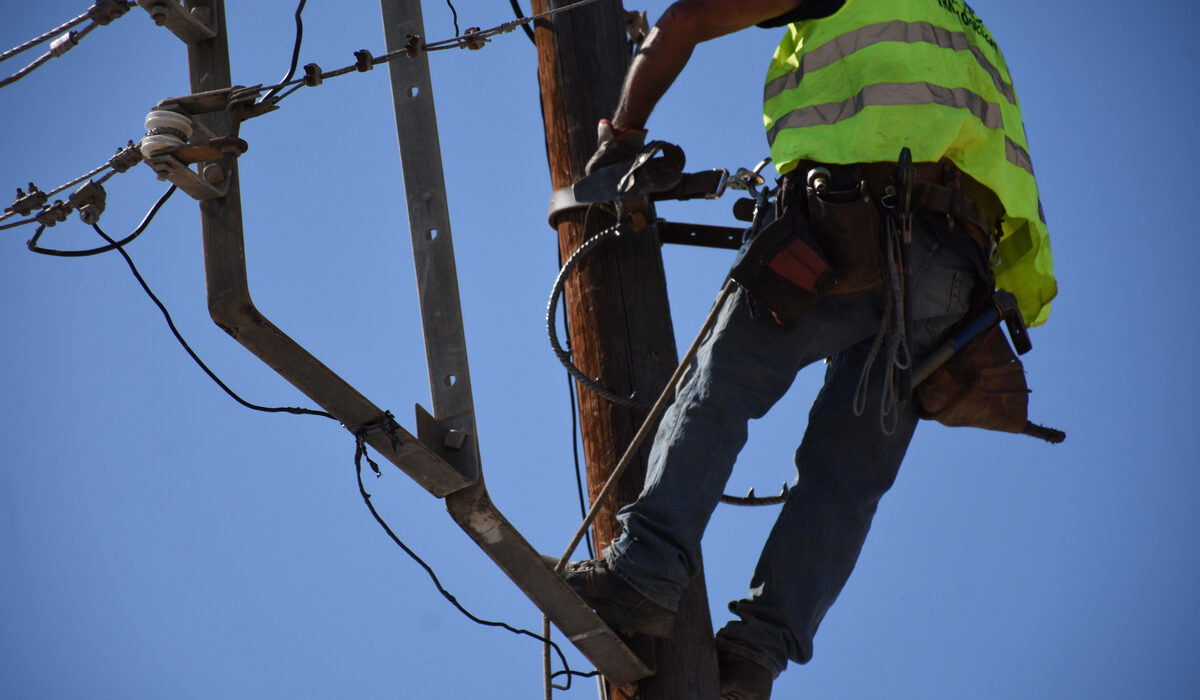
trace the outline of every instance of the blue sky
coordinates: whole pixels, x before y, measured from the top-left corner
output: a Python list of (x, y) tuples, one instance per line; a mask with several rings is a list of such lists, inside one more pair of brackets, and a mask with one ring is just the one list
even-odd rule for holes
[[(1066, 444), (923, 424), (893, 491), (885, 498), (857, 570), (817, 636), (815, 660), (780, 677), (776, 698), (1193, 698), (1200, 687), (1200, 525), (1195, 429), (1200, 378), (1195, 361), (1194, 263), (1200, 256), (1189, 173), (1198, 156), (1195, 7), (1185, 2), (1097, 3), (973, 2), (1005, 51), (1020, 96), (1051, 233), (1060, 291), (1048, 324), (1033, 331), (1031, 418), (1068, 431)], [(117, 255), (64, 260), (28, 254), (26, 227), (0, 232), (0, 421), (6, 446), (0, 468), (0, 692), (4, 698), (541, 698), (540, 647), (532, 641), (471, 624), (442, 600), (423, 573), (385, 537), (358, 498), (350, 435), (324, 419), (248, 412), (230, 400), (191, 363)], [(544, 224), (549, 189), (532, 46), (518, 30), (478, 52), (443, 51), (431, 61), (485, 472), (495, 502), (537, 548), (558, 553), (578, 523), (566, 380), (545, 339), (543, 316), (557, 264), (553, 232)], [(265, 315), (412, 430), (412, 403), (429, 403), (388, 75), (377, 69), (297, 92), (278, 111), (244, 124), (241, 172), (251, 290)], [(0, 187), (7, 197), (31, 180), (47, 190), (86, 172), (141, 133), (143, 116), (158, 100), (188, 92), (184, 46), (137, 8), (32, 75), (0, 91)], [(752, 30), (704, 45), (649, 124), (653, 136), (682, 144), (693, 169), (750, 166), (766, 154), (760, 119), (761, 77), (779, 31)], [(198, 353), (244, 398), (269, 405), (308, 405), (305, 398), (212, 324), (206, 314), (197, 206), (179, 192), (128, 250)], [(447, 517), (441, 503), (388, 466), (369, 486), (384, 517), (474, 614), (535, 629), (539, 613)], [(792, 477), (791, 456), (821, 377), (814, 367), (752, 432), (729, 489), (769, 491)], [(285, 73), (294, 35), (294, 2), (233, 3), (228, 18), (236, 83), (272, 83)], [(719, 508), (704, 542), (714, 622), (726, 620), (725, 601), (742, 596), (774, 511)], [(378, 4), (308, 2), (301, 62), (340, 68), (360, 49), (384, 52)], [(698, 327), (731, 260), (728, 252), (670, 247), (664, 253), (676, 334), (684, 347)], [(111, 236), (128, 234), (165, 188), (147, 167), (110, 179), (102, 225)], [(48, 0), (11, 9), (0, 29), (0, 46), (14, 46), (86, 10), (86, 2)], [(663, 207), (661, 214), (682, 221), (732, 224), (728, 199)], [(507, 3), (458, 0), (459, 26), (494, 26), (511, 19)], [(94, 232), (74, 218), (47, 232), (44, 245), (79, 249), (99, 244)], [(449, 8), (430, 1), (424, 17), (432, 40), (454, 34)], [(595, 684), (585, 679), (559, 697), (595, 698)], [(5, 76), (37, 51), (4, 62)], [(665, 1), (637, 6), (656, 18)], [(566, 645), (573, 667), (587, 663)]]

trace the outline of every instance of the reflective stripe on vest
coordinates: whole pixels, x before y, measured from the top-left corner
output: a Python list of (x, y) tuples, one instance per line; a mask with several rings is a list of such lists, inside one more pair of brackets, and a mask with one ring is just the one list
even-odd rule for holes
[(785, 174), (803, 160), (832, 163), (892, 162), (903, 146), (909, 146), (918, 162), (952, 161), (975, 180), (991, 188), (1004, 208), (996, 283), (1016, 295), (1028, 325), (1044, 323), (1056, 290), (1048, 239), (1020, 110), (1006, 62), (986, 27), (962, 0), (846, 0), (841, 10), (826, 18), (791, 24), (772, 61), (764, 91), (764, 118), (774, 163)]

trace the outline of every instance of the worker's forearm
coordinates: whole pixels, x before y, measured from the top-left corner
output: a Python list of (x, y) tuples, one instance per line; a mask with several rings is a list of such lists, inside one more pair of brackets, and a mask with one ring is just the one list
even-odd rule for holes
[(651, 112), (687, 63), (698, 43), (752, 26), (757, 23), (776, 17), (802, 4), (802, 0), (678, 0), (668, 9), (650, 32), (627, 74), (620, 101), (612, 119), (613, 125), (619, 129), (644, 126)]
[(666, 16), (652, 29), (632, 63), (624, 84), (620, 101), (612, 119), (614, 126), (620, 129), (644, 126), (651, 112), (690, 59), (696, 43), (692, 38), (673, 28), (667, 20), (670, 15)]

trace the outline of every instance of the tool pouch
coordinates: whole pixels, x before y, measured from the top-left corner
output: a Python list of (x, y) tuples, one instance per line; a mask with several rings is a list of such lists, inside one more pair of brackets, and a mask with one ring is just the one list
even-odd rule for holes
[(1016, 356), (999, 325), (994, 325), (968, 343), (915, 389), (919, 410), (923, 418), (935, 420), (949, 426), (966, 426), (1013, 433), (1026, 433), (1029, 389), (1026, 382), (1023, 365)]
[(849, 190), (830, 190), (819, 195), (813, 187), (806, 188), (808, 216), (816, 239), (827, 255), (826, 259), (835, 272), (835, 278), (827, 293), (831, 295), (845, 295), (873, 289), (883, 284), (887, 276), (884, 250), (882, 216), (879, 208), (867, 194), (859, 179)]
[(769, 308), (780, 325), (788, 329), (823, 296), (833, 284), (835, 277), (809, 223), (804, 202), (795, 196), (796, 188), (782, 187), (775, 203), (775, 218), (757, 233), (730, 272), (731, 278)]

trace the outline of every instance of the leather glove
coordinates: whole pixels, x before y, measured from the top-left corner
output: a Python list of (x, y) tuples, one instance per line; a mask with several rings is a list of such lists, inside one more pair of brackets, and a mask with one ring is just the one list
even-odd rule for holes
[(585, 174), (590, 174), (601, 167), (633, 159), (643, 147), (647, 133), (645, 129), (633, 127), (619, 130), (615, 128), (609, 120), (604, 119), (599, 122), (598, 129), (598, 146), (595, 153), (588, 162), (585, 168)]

